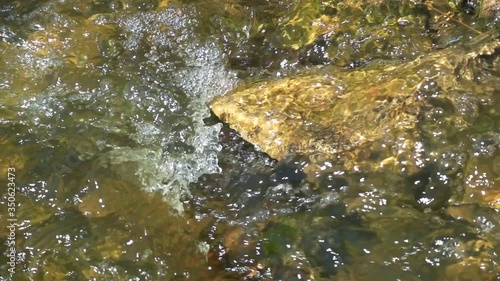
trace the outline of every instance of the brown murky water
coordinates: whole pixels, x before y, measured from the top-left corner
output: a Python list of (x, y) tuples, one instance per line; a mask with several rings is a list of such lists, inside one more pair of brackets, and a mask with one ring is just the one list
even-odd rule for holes
[[(470, 42), (498, 42), (500, 19), (495, 1), (352, 1), (250, 1), (236, 0), (180, 1), (122, 0), (0, 1), (0, 238), (0, 278), (16, 280), (457, 280), (500, 280), (500, 202), (500, 61), (498, 48), (469, 62), (474, 66), (456, 74), (458, 85), (427, 85), (428, 104), (417, 121), (419, 158), (423, 161), (417, 174), (345, 168), (340, 161), (326, 161), (314, 180), (307, 176), (308, 155), (291, 155), (278, 162), (267, 156), (210, 115), (206, 102), (234, 88), (238, 82), (247, 83), (290, 76), (332, 65), (344, 71), (360, 71), (377, 61), (408, 62), (450, 47), (474, 51)], [(453, 99), (443, 95), (444, 88), (453, 93)], [(15, 267), (8, 264), (14, 252)], [(15, 187), (15, 194), (10, 194), (8, 187)], [(15, 218), (15, 227), (8, 227)]]

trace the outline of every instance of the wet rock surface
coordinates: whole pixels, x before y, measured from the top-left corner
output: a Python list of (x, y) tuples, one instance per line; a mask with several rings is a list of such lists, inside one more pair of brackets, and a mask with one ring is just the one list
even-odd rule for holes
[[(243, 138), (256, 145), (273, 158), (280, 160), (291, 154), (305, 154), (317, 159), (334, 159), (343, 162), (345, 170), (375, 170), (389, 166), (408, 175), (416, 174), (425, 164), (424, 146), (426, 129), (419, 126), (419, 120), (439, 109), (432, 105), (433, 96), (438, 95), (453, 108), (460, 107), (461, 93), (474, 91), (482, 81), (476, 81), (474, 76), (488, 70), (488, 64), (481, 61), (486, 57), (494, 56), (500, 47), (498, 39), (486, 39), (467, 48), (456, 47), (428, 54), (410, 63), (388, 63), (375, 61), (369, 66), (356, 70), (331, 67), (309, 71), (315, 73), (266, 82), (257, 83), (249, 87), (236, 90), (211, 102), (209, 107), (221, 120), (240, 133)], [(457, 123), (462, 132), (468, 124), (460, 112), (456, 111), (446, 117)], [(480, 94), (482, 99), (489, 99), (495, 93), (493, 89)], [(493, 77), (487, 81), (493, 85), (500, 81)]]

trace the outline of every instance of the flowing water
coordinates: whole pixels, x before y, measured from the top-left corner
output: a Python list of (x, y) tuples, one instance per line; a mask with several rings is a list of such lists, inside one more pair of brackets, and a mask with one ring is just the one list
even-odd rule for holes
[[(277, 163), (211, 116), (206, 103), (230, 90), (246, 78), (261, 80), (332, 64), (348, 68), (359, 68), (372, 60), (396, 60), (409, 61), (437, 49), (460, 45), (483, 35), (498, 39), (498, 13), (484, 19), (465, 13), (463, 7), (448, 14), (453, 20), (440, 13), (432, 22), (425, 5), (414, 9), (404, 5), (380, 10), (348, 6), (344, 13), (366, 17), (366, 28), (346, 22), (337, 23), (335, 29), (302, 30), (300, 25), (338, 14), (336, 1), (273, 1), (33, 0), (0, 2), (0, 169), (1, 213), (0, 278), (16, 280), (500, 280), (500, 216), (498, 212), (500, 196), (500, 106), (498, 50), (480, 61), (488, 67), (476, 78), (483, 81), (476, 94), (463, 93), (458, 108), (435, 96), (434, 107), (421, 121), (430, 141), (423, 144), (432, 162), (420, 174), (405, 177), (397, 174), (366, 171), (347, 171), (331, 163), (317, 181), (308, 180), (305, 170), (309, 159), (297, 154)], [(373, 40), (370, 27), (393, 19), (409, 29), (388, 27)], [(462, 113), (464, 122), (456, 124), (446, 119), (447, 109)], [(9, 218), (16, 218), (16, 229), (9, 228)], [(381, 13), (399, 14), (382, 20)], [(15, 255), (15, 267), (9, 265), (11, 253)], [(7, 188), (15, 185), (16, 191), (12, 197)]]

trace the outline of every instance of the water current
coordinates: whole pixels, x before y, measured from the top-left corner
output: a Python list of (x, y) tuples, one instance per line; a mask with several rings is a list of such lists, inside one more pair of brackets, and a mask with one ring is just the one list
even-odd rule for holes
[[(220, 0), (196, 1), (137, 0), (32, 0), (24, 1), (0, 1), (0, 237), (0, 280), (439, 280), (500, 280), (500, 202), (500, 110), (498, 38), (499, 8), (495, 1), (332, 1), (279, 0), (259, 1)], [(467, 60), (457, 62), (456, 81), (438, 84), (430, 78), (424, 82), (427, 101), (419, 117), (414, 149), (422, 151), (420, 170), (414, 174), (346, 168), (341, 160), (315, 163), (306, 155), (291, 155), (282, 161), (273, 160), (213, 115), (206, 104), (213, 99), (247, 83), (277, 79), (334, 65), (346, 72), (380, 62), (405, 63), (448, 49), (470, 55)], [(382, 160), (374, 153), (364, 152), (373, 163)], [(307, 167), (319, 164), (320, 170), (313, 176)]]

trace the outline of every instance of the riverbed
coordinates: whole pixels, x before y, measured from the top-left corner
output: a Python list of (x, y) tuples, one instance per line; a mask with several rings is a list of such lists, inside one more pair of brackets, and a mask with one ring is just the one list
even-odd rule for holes
[[(426, 5), (408, 1), (249, 1), (227, 0), (193, 1), (139, 0), (32, 0), (0, 3), (0, 190), (3, 194), (0, 203), (0, 252), (0, 277), (15, 280), (431, 280), (500, 280), (500, 203), (500, 60), (497, 46), (500, 17), (492, 1), (454, 1), (427, 1)], [(378, 62), (405, 63), (455, 48), (471, 55), (454, 84), (425, 86), (430, 101), (418, 119), (419, 139), (401, 139), (401, 146), (412, 142), (420, 167), (414, 174), (344, 166), (341, 158), (314, 164), (308, 155), (291, 154), (278, 162), (212, 115), (207, 104), (214, 98), (258, 82), (276, 80), (333, 66), (344, 71), (359, 71)], [(455, 90), (453, 101), (440, 95), (443, 88)], [(365, 152), (372, 164), (380, 160), (375, 153)], [(310, 171), (312, 165), (320, 167), (312, 177)]]

